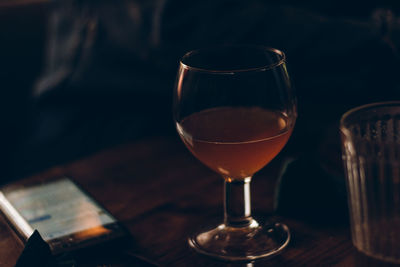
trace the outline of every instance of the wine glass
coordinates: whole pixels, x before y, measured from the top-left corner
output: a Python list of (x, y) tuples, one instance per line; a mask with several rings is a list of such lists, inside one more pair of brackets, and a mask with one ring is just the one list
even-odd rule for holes
[(279, 223), (261, 225), (251, 216), (250, 183), (253, 175), (273, 159), (283, 149), (291, 134), (297, 117), (296, 100), (293, 88), (287, 71), (284, 53), (276, 49), (260, 46), (231, 45), (197, 50), (185, 54), (180, 62), (174, 93), (173, 110), (177, 131), (185, 145), (198, 160), (223, 177), (224, 181), (224, 220), (220, 225), (214, 226), (194, 235), (189, 238), (189, 245), (200, 253), (229, 261), (245, 261), (272, 256), (282, 251), (289, 244), (290, 232), (286, 225)]

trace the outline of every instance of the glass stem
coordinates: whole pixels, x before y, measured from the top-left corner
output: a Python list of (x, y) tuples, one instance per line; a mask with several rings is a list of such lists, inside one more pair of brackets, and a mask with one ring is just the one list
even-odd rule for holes
[(247, 227), (255, 221), (253, 219), (251, 215), (251, 206), (250, 187), (251, 177), (247, 177), (247, 178), (239, 180), (234, 180), (227, 178), (225, 179), (224, 188), (224, 222), (226, 226), (235, 227)]

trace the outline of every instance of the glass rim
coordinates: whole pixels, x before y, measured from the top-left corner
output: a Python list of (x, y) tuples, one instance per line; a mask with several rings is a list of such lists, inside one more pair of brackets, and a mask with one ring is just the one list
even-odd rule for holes
[[(286, 57), (285, 53), (278, 49), (266, 46), (260, 45), (220, 45), (218, 46), (196, 49), (188, 52), (183, 55), (180, 60), (180, 66), (184, 69), (196, 71), (201, 72), (213, 73), (218, 74), (229, 74), (242, 72), (259, 71), (264, 71), (272, 69), (277, 67), (285, 63), (286, 63)], [(226, 47), (235, 48), (233, 47), (241, 48), (239, 47), (248, 48), (254, 48), (274, 53), (280, 56), (280, 59), (276, 62), (257, 67), (249, 68), (235, 69), (217, 70), (191, 66), (183, 62), (185, 58), (186, 58), (196, 53), (219, 48), (224, 48), (222, 47)]]
[(342, 131), (348, 128), (345, 124), (347, 124), (345, 122), (349, 117), (358, 112), (363, 111), (370, 109), (377, 108), (381, 107), (398, 106), (400, 107), (400, 101), (381, 101), (383, 102), (378, 102), (366, 104), (352, 108), (344, 113), (341, 117), (340, 122), (340, 130)]

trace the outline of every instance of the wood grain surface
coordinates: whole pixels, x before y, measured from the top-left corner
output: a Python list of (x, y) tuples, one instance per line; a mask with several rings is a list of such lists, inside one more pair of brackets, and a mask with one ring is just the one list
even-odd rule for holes
[[(190, 249), (187, 244), (187, 236), (203, 226), (222, 221), (222, 204), (223, 182), (219, 176), (206, 168), (193, 157), (176, 137), (149, 137), (149, 138), (109, 149), (92, 156), (61, 166), (56, 167), (26, 179), (31, 181), (51, 179), (64, 175), (69, 175), (79, 183), (127, 227), (132, 237), (132, 243), (123, 248), (114, 249), (110, 248), (103, 253), (81, 255), (82, 266), (138, 266), (142, 264), (117, 255), (121, 250), (148, 260), (160, 266), (374, 266), (391, 265), (369, 259), (356, 252), (351, 243), (347, 226), (327, 226), (308, 223), (297, 219), (273, 216), (288, 225), (292, 233), (292, 239), (288, 249), (276, 257), (251, 263), (228, 263), (201, 256)], [(263, 219), (273, 214), (273, 193), (279, 166), (279, 157), (254, 177), (252, 184), (252, 207), (256, 217)], [(22, 250), (23, 246), (2, 219), (0, 223), (0, 266), (13, 266)]]

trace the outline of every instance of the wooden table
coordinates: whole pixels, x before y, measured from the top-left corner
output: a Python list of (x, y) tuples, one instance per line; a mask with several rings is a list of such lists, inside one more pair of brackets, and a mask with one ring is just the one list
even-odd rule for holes
[[(233, 264), (219, 261), (202, 256), (191, 250), (187, 244), (187, 236), (202, 225), (211, 223), (216, 218), (222, 220), (222, 197), (223, 183), (220, 177), (206, 168), (193, 157), (176, 137), (151, 137), (106, 150), (94, 155), (63, 166), (59, 166), (27, 179), (49, 179), (68, 174), (76, 180), (128, 228), (133, 238), (133, 246), (126, 248), (132, 253), (151, 260), (162, 266), (372, 266), (379, 266), (383, 264), (358, 254), (351, 243), (347, 226), (329, 226), (313, 225), (299, 220), (283, 217), (277, 217), (291, 228), (292, 240), (287, 250), (274, 258), (255, 262), (251, 264), (245, 263)], [(273, 194), (276, 172), (279, 167), (279, 157), (253, 178), (252, 187), (253, 210), (262, 217), (271, 215), (273, 208)], [(0, 223), (0, 266), (13, 266), (22, 250), (23, 246), (17, 240), (3, 219)], [(92, 256), (87, 258), (88, 266), (132, 266), (131, 262), (120, 260), (118, 264), (101, 263)]]

